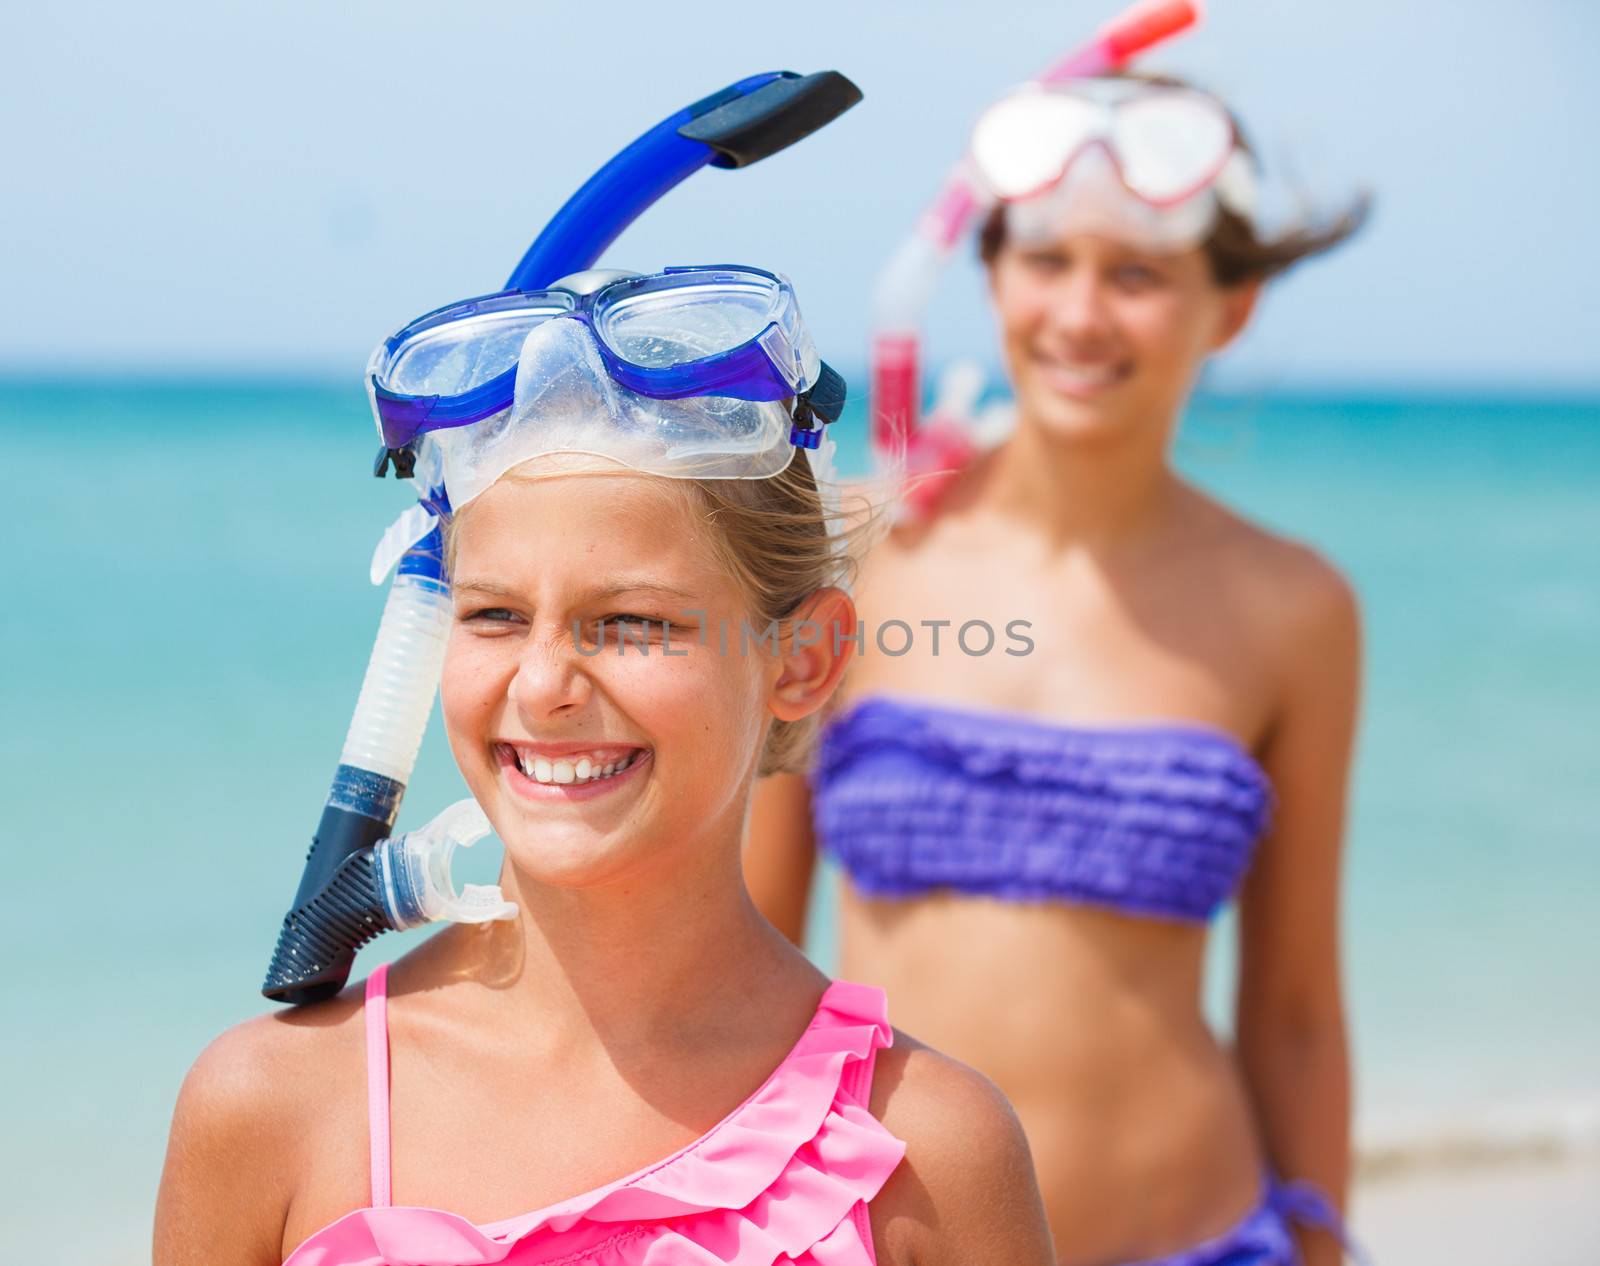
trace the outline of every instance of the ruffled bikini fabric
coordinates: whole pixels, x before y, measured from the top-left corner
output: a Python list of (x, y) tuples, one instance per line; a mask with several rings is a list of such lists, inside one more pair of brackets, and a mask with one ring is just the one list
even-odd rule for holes
[(1076, 900), (1138, 915), (1196, 922), (1208, 920), (1238, 887), (1270, 818), (1273, 793), (1264, 771), (1242, 746), (1223, 732), (1184, 726), (1069, 727), (1027, 717), (874, 696), (839, 714), (825, 729), (812, 787), (818, 840), (866, 895), (900, 898), (938, 888), (1015, 900)]
[(441, 1210), (406, 1207), (358, 1209), (309, 1238), (289, 1256), (284, 1266), (578, 1266), (870, 1266), (875, 1261), (864, 1207), (901, 1161), (905, 1146), (847, 1092), (872, 1052), (892, 1042), (882, 991), (837, 981), (827, 989), (814, 1019), (796, 1047), (760, 1089), (711, 1131), (673, 1156), (626, 1178), (538, 1211), (481, 1226)]
[(1158, 1259), (1147, 1259), (1127, 1266), (1300, 1266), (1301, 1260), (1292, 1227), (1297, 1223), (1327, 1230), (1339, 1241), (1346, 1254), (1362, 1266), (1366, 1266), (1366, 1259), (1349, 1239), (1339, 1215), (1329, 1201), (1315, 1188), (1300, 1182), (1281, 1182), (1268, 1178), (1257, 1206), (1230, 1229), (1212, 1240)]

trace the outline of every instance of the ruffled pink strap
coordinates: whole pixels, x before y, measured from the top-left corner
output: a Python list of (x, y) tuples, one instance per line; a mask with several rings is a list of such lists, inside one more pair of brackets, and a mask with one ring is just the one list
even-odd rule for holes
[(366, 1039), (371, 1208), (387, 1208), (391, 1205), (390, 1093), (386, 987), (388, 968), (387, 964), (377, 967), (366, 982), (364, 1011)]
[(367, 988), (374, 1206), (355, 1211), (306, 1239), (284, 1266), (553, 1266), (819, 1266), (870, 1266), (875, 1261), (866, 1207), (901, 1161), (905, 1148), (869, 1111), (874, 1054), (892, 1042), (882, 990), (838, 982), (829, 987), (804, 1035), (763, 1086), (714, 1128), (672, 1156), (622, 1179), (537, 1211), (481, 1226), (444, 1210), (388, 1206), (387, 1080), (382, 976), (377, 972)]

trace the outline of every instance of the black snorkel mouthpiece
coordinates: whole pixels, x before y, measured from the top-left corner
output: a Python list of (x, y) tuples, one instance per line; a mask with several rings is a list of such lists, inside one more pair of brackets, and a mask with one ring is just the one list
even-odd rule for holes
[(307, 856), (305, 869), (291, 909), (284, 919), (261, 992), (273, 1001), (296, 1005), (318, 1001), (338, 993), (348, 978), (358, 949), (378, 935), (393, 928), (384, 905), (375, 846), (387, 838), (393, 825), (330, 804), (325, 808)]
[(388, 930), (400, 931), (434, 921), (477, 923), (514, 918), (518, 907), (504, 900), (497, 885), (468, 885), (458, 892), (450, 875), (454, 850), (471, 845), (490, 831), (487, 819), (474, 800), (456, 802), (419, 831), (364, 842), (377, 820), (330, 805), (324, 814), (295, 903), (283, 924), (262, 991), (270, 999), (296, 1005), (329, 998), (344, 987), (359, 948)]

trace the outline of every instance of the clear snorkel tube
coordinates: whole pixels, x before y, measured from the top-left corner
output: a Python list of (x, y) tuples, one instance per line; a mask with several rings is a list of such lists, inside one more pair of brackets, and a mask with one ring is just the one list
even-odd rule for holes
[[(922, 370), (921, 328), (925, 311), (953, 249), (991, 209), (994, 202), (963, 160), (951, 171), (940, 191), (881, 271), (873, 295), (870, 382), (870, 435), (878, 468), (898, 478), (914, 479), (957, 469), (972, 455), (971, 434), (954, 425), (937, 425), (924, 429), (921, 416)], [(1201, 16), (1200, 0), (1142, 0), (1106, 24), (1091, 41), (1050, 65), (1031, 81), (1044, 86), (1108, 73), (1123, 66), (1139, 53), (1193, 26)], [(970, 383), (961, 380), (961, 395), (972, 396)]]
[[(456, 893), (449, 877), (450, 853), (487, 833), (488, 825), (471, 801), (456, 805), (420, 831), (389, 839), (426, 727), (441, 669), (451, 609), (441, 535), (428, 510), (419, 504), (387, 533), (374, 562), (374, 583), (379, 583), (396, 553), (399, 563), (337, 769), (291, 910), (284, 921), (261, 993), (273, 1000), (299, 1005), (330, 997), (344, 986), (359, 948), (378, 934), (440, 919), (478, 921), (513, 917), (515, 910), (493, 886)], [(675, 113), (623, 149), (568, 200), (526, 252), (505, 287), (531, 291), (593, 266), (601, 254), (638, 215), (703, 166), (739, 168), (776, 153), (830, 122), (861, 99), (859, 89), (835, 71), (802, 76), (776, 71), (744, 79)], [(426, 471), (415, 471), (413, 452), (385, 448), (374, 471), (415, 479), (424, 498), (432, 495)]]

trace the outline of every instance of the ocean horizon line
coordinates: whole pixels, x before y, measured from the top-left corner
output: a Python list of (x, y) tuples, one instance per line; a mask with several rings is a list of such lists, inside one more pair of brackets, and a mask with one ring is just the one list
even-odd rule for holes
[[(1214, 384), (1201, 384), (1194, 397), (1197, 404), (1266, 400), (1312, 403), (1428, 403), (1600, 405), (1600, 378), (1592, 382), (1558, 382), (1487, 378), (1480, 382), (1416, 377), (1375, 376), (1354, 381), (1314, 377), (1240, 381), (1230, 377)], [(258, 368), (203, 367), (71, 368), (25, 369), (0, 365), (0, 387), (7, 391), (100, 394), (117, 390), (143, 396), (165, 392), (224, 393), (246, 395), (362, 394), (362, 375), (313, 369), (262, 370)], [(992, 385), (985, 398), (1010, 398), (1002, 376), (994, 366), (982, 366)], [(846, 364), (839, 367), (848, 383), (865, 383), (866, 367)], [(938, 369), (927, 374), (931, 386)]]

